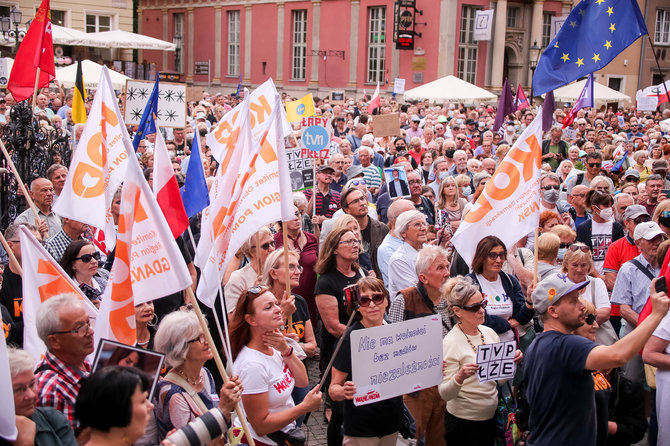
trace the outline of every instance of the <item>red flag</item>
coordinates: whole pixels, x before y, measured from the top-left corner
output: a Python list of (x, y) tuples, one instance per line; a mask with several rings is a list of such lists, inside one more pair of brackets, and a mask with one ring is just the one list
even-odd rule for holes
[[(178, 237), (187, 229), (189, 222), (179, 190), (179, 186), (170, 160), (164, 140), (160, 131), (156, 131), (156, 142), (154, 152), (153, 191), (156, 197), (158, 203), (167, 221), (174, 238)], [(199, 157), (192, 157), (193, 162), (198, 161)]]
[(380, 93), (379, 82), (377, 82), (377, 86), (372, 98), (368, 106), (367, 110), (369, 115), (373, 115), (372, 114), (375, 108), (379, 108), (380, 104)]
[(43, 0), (23, 40), (20, 45), (12, 68), (7, 86), (16, 101), (21, 101), (27, 99), (33, 95), (37, 71), (40, 67), (39, 81), (36, 88), (46, 87), (55, 77), (55, 69), (53, 48), (52, 27), (50, 13), (50, 0)]
[(515, 99), (516, 109), (517, 110), (522, 110), (526, 108), (530, 107), (529, 103), (521, 85), (522, 84), (518, 84), (518, 87)]

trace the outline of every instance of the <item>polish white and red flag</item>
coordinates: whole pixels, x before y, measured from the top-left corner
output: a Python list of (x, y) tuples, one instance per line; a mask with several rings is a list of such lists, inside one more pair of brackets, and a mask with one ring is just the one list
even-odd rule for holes
[(380, 104), (380, 93), (379, 80), (377, 83), (376, 89), (374, 93), (368, 106), (368, 110), (367, 110), (369, 115), (373, 115), (372, 114), (375, 108), (379, 108)]

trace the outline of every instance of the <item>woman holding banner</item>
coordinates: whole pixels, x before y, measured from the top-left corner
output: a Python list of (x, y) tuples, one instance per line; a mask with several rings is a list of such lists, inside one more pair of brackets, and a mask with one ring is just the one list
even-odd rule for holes
[(352, 352), (350, 339), (352, 331), (362, 329), (381, 326), (384, 322), (384, 316), (390, 305), (389, 295), (382, 281), (377, 278), (360, 278), (357, 282), (359, 286), (359, 294), (355, 311), (352, 304), (347, 308), (348, 312), (356, 311), (356, 320), (346, 332), (340, 349), (333, 364), (331, 383), (329, 387), (329, 396), (335, 401), (344, 401), (344, 409), (343, 430), (344, 438), (343, 445), (388, 446), (396, 446), (403, 408), (402, 396), (360, 406), (355, 406), (353, 400), (357, 391), (356, 384), (352, 380)]

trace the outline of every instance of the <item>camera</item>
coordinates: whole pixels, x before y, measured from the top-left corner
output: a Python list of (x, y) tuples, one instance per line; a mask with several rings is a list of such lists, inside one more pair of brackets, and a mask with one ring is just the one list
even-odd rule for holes
[(228, 427), (227, 423), (223, 414), (219, 408), (214, 408), (170, 435), (166, 439), (177, 446), (199, 446), (207, 443), (214, 439), (219, 437), (225, 433)]

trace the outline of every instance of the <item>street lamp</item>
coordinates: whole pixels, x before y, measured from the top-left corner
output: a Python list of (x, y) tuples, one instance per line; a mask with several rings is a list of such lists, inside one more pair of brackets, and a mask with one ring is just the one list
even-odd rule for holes
[(533, 45), (529, 49), (529, 64), (531, 71), (531, 88), (530, 103), (532, 107), (534, 95), (533, 84), (534, 72), (537, 67), (541, 48), (537, 45), (537, 41), (534, 41)]
[(175, 33), (173, 37), (173, 42), (175, 46), (175, 55), (174, 64), (175, 72), (181, 73), (180, 60), (180, 56), (182, 41), (182, 37), (179, 33)]
[[(15, 6), (10, 13), (10, 17), (0, 17), (0, 29), (4, 35), (5, 39), (9, 39), (13, 34), (15, 41), (16, 52), (18, 52), (18, 48), (20, 43), (20, 39), (19, 26), (21, 22), (22, 16), (22, 12)], [(11, 29), (12, 24), (14, 25), (14, 30)]]

